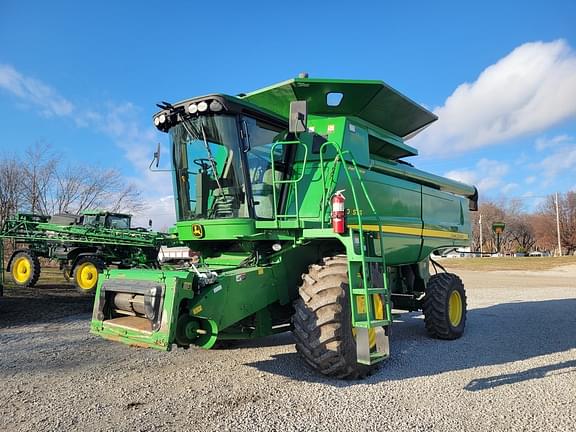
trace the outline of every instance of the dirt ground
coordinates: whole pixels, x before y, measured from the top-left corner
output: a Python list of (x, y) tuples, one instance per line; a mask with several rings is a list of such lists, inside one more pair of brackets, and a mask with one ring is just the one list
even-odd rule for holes
[(100, 339), (88, 333), (92, 299), (77, 295), (72, 288), (50, 277), (36, 289), (8, 289), (0, 302), (0, 431), (54, 431), (263, 430), (338, 431), (342, 430), (491, 431), (573, 430), (576, 420), (576, 265), (566, 265), (542, 271), (511, 270), (489, 271), (453, 270), (463, 278), (467, 291), (469, 308), (465, 336), (453, 342), (428, 339), (420, 313), (403, 314), (394, 324), (391, 343), (392, 357), (374, 375), (363, 381), (342, 382), (321, 377), (306, 368), (298, 356), (289, 333), (246, 343), (230, 350), (177, 350), (167, 353), (132, 348)]

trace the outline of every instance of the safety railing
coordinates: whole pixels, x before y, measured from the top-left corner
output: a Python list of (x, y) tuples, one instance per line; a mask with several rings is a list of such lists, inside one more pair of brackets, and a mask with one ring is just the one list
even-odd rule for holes
[[(273, 144), (270, 151), (271, 152), (272, 170), (276, 174), (274, 153), (277, 146), (282, 145), (302, 145), (304, 148), (304, 156), (301, 165), (301, 172), (298, 178), (294, 179), (289, 179), (277, 180), (274, 173), (272, 177), (273, 201), (273, 205), (276, 223), (279, 224), (279, 219), (286, 219), (293, 218), (297, 221), (298, 227), (300, 224), (298, 184), (303, 178), (305, 173), (308, 155), (308, 146), (300, 141), (280, 141)], [(277, 186), (282, 184), (293, 185), (294, 190), (295, 214), (278, 213), (278, 207)], [(288, 211), (288, 206), (286, 202), (285, 211)]]

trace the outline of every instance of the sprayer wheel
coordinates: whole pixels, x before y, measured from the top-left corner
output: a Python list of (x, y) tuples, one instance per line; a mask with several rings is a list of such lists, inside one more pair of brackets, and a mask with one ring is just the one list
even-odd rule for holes
[(77, 291), (85, 295), (91, 295), (95, 293), (99, 275), (105, 268), (105, 263), (99, 258), (95, 256), (86, 256), (81, 258), (80, 258), (74, 267), (73, 272), (73, 279), (74, 285)]
[(16, 253), (11, 261), (10, 271), (14, 282), (17, 286), (31, 287), (35, 286), (40, 276), (41, 270), (41, 266), (38, 257), (31, 251), (21, 251)]
[(464, 331), (466, 318), (466, 295), (462, 281), (457, 275), (450, 273), (440, 273), (431, 277), (426, 287), (426, 292), (423, 301), (423, 309), (425, 325), (430, 336), (440, 339), (452, 340), (461, 337)]
[(320, 264), (310, 266), (308, 272), (302, 275), (303, 283), (299, 290), (300, 298), (295, 303), (295, 312), (293, 316), (293, 330), (296, 340), (296, 349), (311, 368), (327, 376), (346, 379), (360, 379), (371, 373), (376, 367), (356, 363), (356, 343), (353, 335), (349, 297), (347, 269), (347, 259), (345, 255), (337, 255), (324, 258)]

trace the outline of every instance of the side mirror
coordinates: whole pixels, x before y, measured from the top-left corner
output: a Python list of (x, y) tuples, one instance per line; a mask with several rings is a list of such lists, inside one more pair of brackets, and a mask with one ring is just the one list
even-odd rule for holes
[(478, 191), (477, 189), (474, 185), (474, 194), (468, 197), (469, 199), (469, 210), (472, 211), (478, 211), (478, 198), (479, 200)]
[(241, 133), (243, 152), (245, 153), (249, 151), (251, 147), (250, 142), (250, 138), (247, 121), (243, 119), (242, 119), (240, 124), (241, 126)]
[(289, 133), (305, 132), (307, 129), (307, 101), (294, 101), (290, 103)]
[(152, 169), (151, 168), (155, 161), (155, 168), (158, 168), (160, 160), (160, 155), (161, 151), (160, 147), (160, 143), (158, 143), (156, 152), (154, 152), (152, 161), (151, 162), (149, 166), (149, 169)]

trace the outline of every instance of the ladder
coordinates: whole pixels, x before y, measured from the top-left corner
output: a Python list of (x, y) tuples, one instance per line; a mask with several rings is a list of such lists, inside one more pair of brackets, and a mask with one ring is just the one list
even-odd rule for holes
[[(389, 357), (389, 331), (392, 320), (390, 293), (388, 289), (382, 227), (381, 221), (368, 194), (356, 162), (349, 150), (342, 152), (339, 146), (332, 142), (326, 142), (320, 148), (320, 159), (324, 191), (322, 205), (322, 228), (324, 228), (324, 218), (331, 188), (326, 182), (334, 179), (326, 179), (324, 172), (323, 147), (332, 146), (336, 152), (334, 164), (339, 163), (343, 166), (354, 204), (354, 208), (359, 209), (357, 192), (352, 178), (347, 168), (350, 164), (371, 211), (371, 220), (375, 221), (376, 225), (371, 224), (373, 234), (364, 229), (363, 216), (360, 211), (356, 212), (356, 224), (348, 224), (349, 230), (349, 236), (341, 238), (345, 242), (348, 262), (349, 294), (352, 322), (356, 340), (357, 354), (357, 361), (363, 364), (372, 365)], [(379, 242), (379, 256), (373, 244), (369, 244), (368, 239)], [(344, 155), (349, 155), (349, 160), (344, 159)]]

